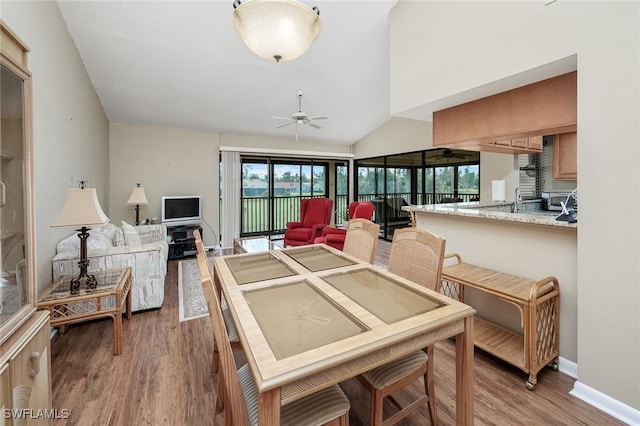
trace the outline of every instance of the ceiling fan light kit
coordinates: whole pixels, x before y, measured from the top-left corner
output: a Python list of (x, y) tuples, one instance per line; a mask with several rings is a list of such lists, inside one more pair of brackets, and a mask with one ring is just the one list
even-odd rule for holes
[(321, 23), (317, 6), (312, 8), (296, 0), (236, 0), (233, 4), (233, 27), (250, 49), (259, 56), (267, 60), (279, 62), (286, 62), (297, 58), (303, 54), (317, 38), (321, 30)]
[(285, 117), (275, 116), (272, 118), (283, 120), (288, 120), (288, 122), (284, 124), (277, 126), (276, 129), (282, 128), (291, 124), (296, 124), (296, 142), (298, 139), (298, 124), (303, 125), (308, 125), (317, 129), (322, 127), (312, 122), (312, 121), (317, 120), (321, 120), (328, 119), (328, 116), (308, 116), (308, 114), (302, 111), (301, 105), (303, 93), (300, 89), (297, 93), (298, 99), (298, 111), (293, 113), (290, 117)]

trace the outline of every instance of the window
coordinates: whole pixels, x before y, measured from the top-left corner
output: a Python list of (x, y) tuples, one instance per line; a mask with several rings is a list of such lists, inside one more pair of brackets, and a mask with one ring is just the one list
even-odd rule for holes
[[(330, 190), (327, 179), (330, 161), (320, 162), (303, 159), (289, 159), (272, 157), (242, 156), (241, 161), (242, 176), (241, 207), (241, 223), (240, 236), (261, 235), (280, 235), (285, 231), (287, 222), (299, 220), (300, 202), (301, 198), (328, 196)], [(348, 169), (348, 163), (340, 163), (342, 167)]]
[(475, 200), (479, 198), (479, 182), (480, 178), (479, 153), (439, 148), (430, 150), (357, 160), (355, 163), (357, 172), (356, 179), (356, 200), (360, 201), (369, 200), (373, 201), (376, 208), (374, 219), (381, 227), (381, 236), (386, 239), (391, 239), (395, 228), (408, 225), (408, 213), (400, 209), (404, 204), (432, 204), (459, 197), (463, 201)]

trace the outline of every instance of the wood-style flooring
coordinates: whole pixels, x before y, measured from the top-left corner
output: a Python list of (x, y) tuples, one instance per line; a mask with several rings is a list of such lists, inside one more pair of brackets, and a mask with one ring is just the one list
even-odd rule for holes
[[(57, 425), (224, 425), (222, 416), (214, 417), (216, 379), (210, 373), (210, 358), (212, 351), (212, 333), (208, 317), (184, 322), (178, 322), (177, 260), (168, 262), (168, 272), (165, 284), (165, 300), (162, 308), (134, 314), (132, 320), (123, 322), (123, 354), (117, 357), (113, 353), (113, 328), (111, 319), (70, 326), (65, 335), (57, 335), (52, 339), (51, 370), (53, 394), (53, 408), (70, 410), (69, 419), (55, 421)], [(617, 420), (569, 394), (575, 380), (563, 373), (545, 369), (538, 375), (538, 384), (533, 392), (524, 388), (527, 374), (476, 349), (475, 364), (475, 425), (622, 425)], [(455, 348), (452, 340), (436, 343), (435, 378), (439, 425), (455, 425)], [(369, 421), (369, 394), (354, 378), (341, 385), (351, 402), (350, 425), (367, 425)], [(429, 425), (426, 406), (403, 421), (401, 425)], [(378, 265), (387, 265), (390, 243), (380, 240), (376, 260)], [(399, 399), (423, 389), (420, 381), (399, 395)]]

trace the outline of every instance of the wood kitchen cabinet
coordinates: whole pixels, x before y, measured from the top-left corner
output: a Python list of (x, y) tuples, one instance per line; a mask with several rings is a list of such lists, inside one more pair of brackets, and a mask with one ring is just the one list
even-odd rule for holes
[(553, 171), (554, 179), (561, 180), (577, 180), (577, 132), (555, 134), (553, 144), (554, 148)]
[(488, 149), (482, 149), (482, 150), (506, 153), (519, 154), (523, 154), (541, 152), (543, 147), (543, 141), (542, 136), (533, 136), (531, 137), (526, 137), (502, 140), (497, 141), (485, 144), (484, 147)]

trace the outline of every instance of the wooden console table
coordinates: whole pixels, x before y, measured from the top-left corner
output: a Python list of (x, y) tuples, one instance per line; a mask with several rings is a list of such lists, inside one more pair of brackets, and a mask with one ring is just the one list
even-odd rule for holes
[(441, 292), (464, 303), (464, 288), (469, 287), (494, 296), (515, 306), (519, 309), (523, 334), (519, 334), (486, 320), (476, 316), (475, 326), (474, 345), (515, 366), (529, 374), (529, 378), (526, 383), (528, 389), (533, 390), (537, 381), (537, 373), (548, 364), (552, 363), (554, 370), (558, 370), (559, 342), (559, 284), (556, 278), (550, 276), (537, 281), (503, 273), (462, 262), (460, 255), (456, 253), (445, 255), (445, 259), (455, 258), (457, 263), (443, 268)]
[(122, 349), (122, 310), (126, 303), (126, 318), (131, 320), (131, 295), (130, 290), (132, 282), (131, 267), (121, 270), (107, 270), (93, 273), (99, 283), (95, 291), (89, 292), (84, 288), (80, 288), (80, 294), (71, 296), (69, 286), (70, 280), (76, 276), (61, 276), (45, 289), (38, 299), (37, 306), (38, 310), (49, 310), (51, 326), (59, 326), (61, 335), (65, 332), (68, 324), (82, 322), (105, 317), (112, 317), (114, 325), (114, 353), (120, 356)]

